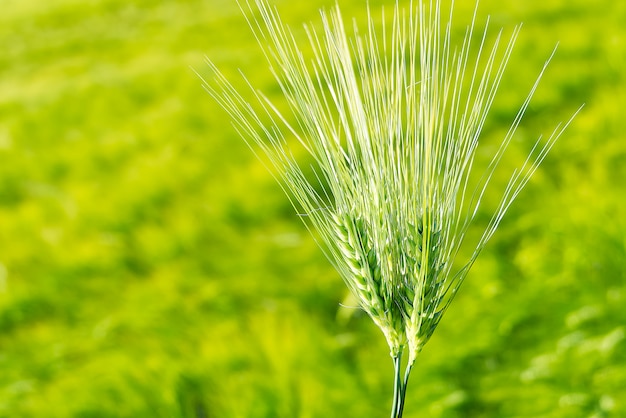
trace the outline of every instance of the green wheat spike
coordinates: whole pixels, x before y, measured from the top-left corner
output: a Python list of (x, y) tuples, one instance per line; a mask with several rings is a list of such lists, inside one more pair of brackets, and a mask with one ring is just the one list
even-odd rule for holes
[[(306, 27), (311, 54), (307, 56), (299, 46), (297, 38), (281, 20), (277, 10), (263, 0), (240, 5), (263, 50), (291, 113), (283, 114), (261, 93), (253, 89), (257, 101), (254, 105), (246, 100), (209, 60), (211, 74), (204, 87), (231, 116), (236, 129), (254, 150), (267, 156), (280, 183), (309, 228), (317, 230), (324, 251), (362, 307), (382, 331), (388, 343), (395, 370), (392, 418), (402, 417), (408, 379), (417, 356), (432, 335), (476, 258), (499, 226), (503, 216), (572, 119), (558, 125), (547, 139), (538, 139), (526, 161), (512, 175), (482, 235), (472, 244), (466, 244), (466, 233), (473, 223), (489, 183), (516, 131), (547, 66), (543, 67), (481, 178), (474, 183), (475, 158), (480, 145), (481, 133), (521, 27), (516, 27), (507, 41), (500, 32), (488, 43), (488, 23), (482, 32), (475, 32), (475, 12), (459, 44), (452, 39), (452, 11), (445, 17), (439, 0), (417, 1), (406, 11), (396, 5), (390, 22), (383, 19), (380, 31), (370, 13), (363, 31), (355, 22), (350, 33), (346, 30), (339, 6), (321, 13), (321, 28)], [(292, 141), (296, 141), (314, 160), (314, 176), (307, 176), (294, 155)], [(403, 353), (409, 353), (403, 380), (400, 374), (401, 358)], [(469, 256), (463, 260), (456, 256), (469, 245)]]

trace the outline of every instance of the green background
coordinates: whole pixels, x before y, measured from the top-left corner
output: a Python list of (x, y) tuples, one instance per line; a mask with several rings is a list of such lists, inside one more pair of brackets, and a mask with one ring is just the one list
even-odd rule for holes
[[(345, 286), (318, 249), (275, 182), (234, 131), (225, 114), (204, 91), (194, 70), (206, 76), (205, 54), (245, 91), (236, 73), (240, 67), (256, 86), (278, 101), (277, 88), (234, 0), (158, 1), (0, 0), (0, 417), (384, 417), (390, 408), (392, 367), (382, 333), (359, 311), (338, 308), (346, 296)], [(586, 105), (514, 206), (481, 257), (417, 363), (407, 394), (406, 417), (626, 417), (626, 198), (625, 35), (626, 3), (609, 0), (553, 0), (509, 2), (486, 0), (480, 4), (478, 22), (491, 15), (494, 29), (525, 23), (484, 137), (499, 139), (557, 40), (560, 46), (504, 164), (518, 164), (535, 137), (568, 118), (582, 102)], [(317, 9), (334, 3), (320, 0), (308, 2), (277, 1), (284, 19), (299, 33), (302, 22), (317, 21)], [(340, 1), (344, 15), (364, 22), (364, 1)], [(473, 5), (457, 0), (456, 22), (463, 28)], [(369, 2), (378, 11), (380, 0)]]

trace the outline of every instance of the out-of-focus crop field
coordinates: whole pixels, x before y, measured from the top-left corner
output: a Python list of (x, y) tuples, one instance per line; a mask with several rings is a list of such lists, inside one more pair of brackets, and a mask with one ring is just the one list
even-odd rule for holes
[[(237, 136), (226, 116), (204, 91), (192, 68), (205, 75), (205, 54), (245, 91), (236, 71), (241, 67), (253, 84), (278, 101), (278, 89), (234, 0), (156, 1), (0, 0), (0, 417), (242, 417), (384, 417), (390, 409), (392, 366), (382, 334), (359, 311), (339, 308), (346, 295), (345, 287), (310, 237), (272, 177)], [(509, 32), (521, 20), (524, 26), (485, 132), (485, 141), (499, 141), (556, 42), (561, 43), (504, 164), (518, 164), (539, 134), (548, 132), (584, 102), (586, 106), (517, 201), (467, 279), (453, 305), (418, 360), (408, 391), (405, 417), (626, 417), (626, 43), (626, 3), (618, 1), (540, 0), (507, 2), (484, 0), (479, 8), (478, 23), (491, 14), (491, 25)], [(318, 21), (317, 9), (334, 1), (277, 2), (285, 21), (298, 31), (303, 22)], [(364, 1), (341, 1), (344, 16), (364, 23)], [(458, 35), (471, 18), (472, 2), (457, 1)], [(376, 15), (384, 1), (369, 1)], [(499, 196), (488, 197), (486, 210)]]

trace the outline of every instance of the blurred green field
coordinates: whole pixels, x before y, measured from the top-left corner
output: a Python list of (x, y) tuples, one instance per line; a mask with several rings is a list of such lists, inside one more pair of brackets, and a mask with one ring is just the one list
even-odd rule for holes
[[(240, 67), (255, 85), (274, 97), (278, 91), (234, 0), (138, 1), (106, 0), (0, 0), (0, 417), (246, 417), (383, 417), (390, 410), (392, 366), (383, 336), (365, 316), (338, 308), (346, 293), (345, 286), (313, 242), (276, 183), (237, 136), (225, 116), (204, 91), (192, 68), (205, 75), (205, 54), (235, 81)], [(498, 140), (557, 40), (560, 46), (512, 149), (511, 162), (517, 162), (535, 138), (569, 116), (582, 102), (587, 104), (522, 195), (471, 272), (460, 293), (418, 361), (407, 395), (406, 417), (474, 417), (626, 417), (626, 137), (626, 76), (626, 3), (603, 0), (538, 0), (514, 2), (483, 0), (479, 12), (480, 22), (491, 14), (493, 26), (509, 29), (522, 20), (524, 27), (485, 134)], [(320, 0), (303, 3), (276, 1), (285, 19), (293, 28), (317, 19), (317, 9), (335, 2)], [(364, 17), (364, 1), (340, 1), (345, 16)], [(466, 24), (473, 2), (458, 2), (457, 23)], [(371, 0), (374, 11), (386, 2)]]

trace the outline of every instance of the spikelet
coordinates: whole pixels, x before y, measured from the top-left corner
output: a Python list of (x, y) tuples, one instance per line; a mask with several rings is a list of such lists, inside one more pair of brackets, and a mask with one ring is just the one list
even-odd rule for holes
[[(424, 228), (420, 221), (417, 226), (409, 223), (404, 236), (395, 236), (388, 240), (382, 248), (377, 248), (371, 234), (369, 225), (363, 218), (345, 213), (341, 215), (331, 215), (336, 238), (333, 242), (341, 256), (337, 260), (344, 279), (364, 310), (382, 330), (387, 339), (393, 356), (399, 354), (406, 342), (415, 356), (432, 334), (441, 316), (441, 304), (444, 294), (444, 282), (439, 274), (443, 266), (439, 261), (438, 249), (440, 245), (441, 231), (429, 227), (430, 237), (424, 241)], [(386, 259), (386, 267), (381, 261)], [(423, 276), (423, 281), (415, 280)]]
[(339, 260), (346, 268), (339, 268), (347, 285), (359, 301), (361, 306), (383, 332), (388, 342), (391, 352), (398, 356), (404, 343), (404, 321), (388, 292), (385, 288), (387, 281), (383, 280), (381, 269), (380, 257), (369, 235), (368, 227), (364, 220), (349, 214), (332, 215), (336, 237), (335, 244), (342, 256)]

